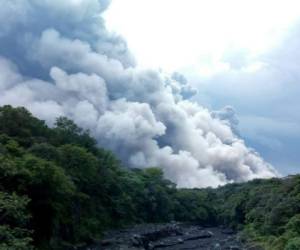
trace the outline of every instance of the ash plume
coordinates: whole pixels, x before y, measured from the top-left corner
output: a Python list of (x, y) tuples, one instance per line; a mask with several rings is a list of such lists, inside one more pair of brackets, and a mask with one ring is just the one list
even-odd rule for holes
[(222, 185), (228, 183), (245, 181), (255, 178), (269, 178), (277, 175), (276, 170), (261, 158), (258, 153), (246, 146), (243, 140), (236, 135), (235, 130), (236, 123), (230, 123), (228, 119), (235, 118), (233, 109), (228, 108), (219, 112), (212, 112), (188, 99), (197, 92), (191, 87), (183, 76), (177, 73), (170, 76), (155, 70), (139, 68), (122, 37), (108, 31), (101, 15), (109, 5), (108, 0), (71, 0), (67, 1), (53, 0), (1, 0), (2, 6), (0, 13), (0, 105), (26, 106), (34, 115), (45, 120), (51, 127), (58, 116), (66, 116), (72, 119), (81, 127), (89, 129), (100, 145), (114, 151), (127, 166), (143, 168), (151, 166), (162, 167), (166, 176), (180, 187), (201, 187)]

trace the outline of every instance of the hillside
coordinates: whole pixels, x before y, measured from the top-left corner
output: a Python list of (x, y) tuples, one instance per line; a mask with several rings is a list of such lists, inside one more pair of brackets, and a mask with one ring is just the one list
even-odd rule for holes
[(300, 176), (296, 175), (281, 179), (257, 180), (240, 184), (231, 184), (215, 189), (177, 189), (175, 184), (165, 179), (161, 168), (133, 169), (126, 168), (111, 152), (97, 146), (96, 141), (85, 131), (80, 128), (72, 121), (64, 117), (58, 118), (54, 127), (50, 128), (42, 121), (34, 117), (24, 108), (15, 108), (3, 105), (0, 109), (0, 249), (30, 249), (34, 247), (41, 249), (66, 249), (75, 245), (88, 244), (102, 237), (102, 233), (106, 230), (133, 224), (178, 221), (186, 221), (195, 222), (201, 225), (226, 225), (239, 230), (249, 239), (260, 244), (266, 249), (283, 249), (287, 250), (300, 249)]

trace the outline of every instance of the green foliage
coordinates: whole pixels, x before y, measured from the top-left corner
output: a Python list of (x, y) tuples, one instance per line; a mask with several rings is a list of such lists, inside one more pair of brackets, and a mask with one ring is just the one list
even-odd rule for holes
[(256, 180), (241, 184), (232, 184), (216, 189), (176, 189), (175, 184), (165, 179), (161, 168), (131, 169), (123, 167), (119, 160), (110, 152), (97, 147), (94, 139), (72, 121), (64, 117), (58, 118), (54, 128), (47, 127), (44, 122), (32, 116), (26, 109), (3, 106), (0, 110), (0, 249), (31, 249), (33, 246), (38, 249), (65, 249), (69, 246), (81, 245), (100, 238), (102, 231), (116, 227), (121, 227), (135, 223), (152, 222), (164, 222), (172, 220), (197, 222), (203, 225), (211, 225), (224, 224), (242, 230), (244, 237), (271, 250), (287, 250), (300, 249), (300, 175), (282, 179)]
[(286, 248), (288, 244), (294, 245), (290, 241), (295, 238), (300, 236), (300, 186), (300, 177), (296, 175), (288, 177), (284, 179), (256, 180), (247, 183), (227, 185), (218, 189), (215, 191), (217, 196), (216, 201), (219, 200), (218, 213), (218, 217), (219, 223), (223, 223), (238, 228), (244, 228), (244, 233), (255, 242), (260, 242), (267, 249), (275, 249), (282, 250)]
[[(13, 195), (0, 197), (0, 210), (2, 205), (6, 220), (0, 230), (4, 248), (19, 249), (29, 249), (31, 244), (40, 249), (63, 249), (68, 245), (79, 245), (100, 237), (103, 230), (115, 227), (121, 227), (132, 223), (168, 221), (174, 219), (191, 220), (196, 216), (206, 218), (206, 213), (204, 206), (192, 217), (182, 216), (176, 210), (183, 200), (177, 199), (177, 191), (174, 184), (163, 178), (163, 171), (159, 168), (150, 168), (143, 170), (124, 168), (111, 152), (97, 147), (94, 139), (89, 136), (88, 131), (84, 131), (72, 121), (64, 117), (58, 118), (54, 128), (49, 128), (41, 121), (35, 118), (25, 108), (13, 108), (9, 106), (5, 106), (0, 109), (0, 193)], [(198, 209), (195, 203), (192, 209)]]
[(22, 196), (24, 197), (19, 196), (14, 193), (10, 194), (4, 192), (0, 192), (0, 249), (18, 249), (23, 250), (30, 249), (31, 237), (30, 239), (31, 232), (25, 228), (30, 216), (26, 208), (29, 201), (28, 197)]
[(48, 135), (49, 131), (44, 122), (32, 116), (26, 109), (22, 107), (18, 108), (14, 108), (7, 105), (0, 108), (0, 132), (16, 140), (20, 144), (26, 146), (26, 147), (30, 145), (35, 141), (43, 141), (43, 137)]
[(285, 248), (285, 250), (299, 250), (300, 248), (300, 237), (295, 237), (297, 238), (290, 239), (287, 244)]
[(215, 215), (213, 210), (214, 210), (213, 206), (211, 202), (208, 198), (207, 193), (199, 190), (182, 189), (176, 192), (176, 202), (177, 200), (175, 211), (176, 218), (181, 221), (194, 221), (200, 223), (205, 223), (207, 222), (214, 223), (214, 219)]
[(300, 235), (300, 214), (296, 214), (296, 215), (292, 217), (286, 225), (286, 229), (289, 231), (294, 232), (296, 234)]
[(89, 136), (89, 132), (84, 130), (80, 128), (71, 120), (65, 117), (59, 117), (56, 122), (56, 126), (52, 131), (51, 129), (52, 137), (51, 142), (55, 144), (55, 145), (72, 144), (76, 144), (83, 147), (87, 149), (95, 152), (97, 151), (96, 146), (96, 140)]

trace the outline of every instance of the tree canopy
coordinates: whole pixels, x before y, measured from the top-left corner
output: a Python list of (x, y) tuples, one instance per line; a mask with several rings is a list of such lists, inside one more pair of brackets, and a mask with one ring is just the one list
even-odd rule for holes
[(250, 239), (259, 243), (267, 249), (299, 249), (300, 243), (300, 176), (296, 175), (283, 179), (255, 180), (247, 183), (231, 184), (215, 189), (177, 189), (175, 184), (164, 178), (162, 168), (151, 167), (144, 169), (131, 169), (124, 166), (111, 152), (99, 147), (88, 131), (81, 129), (72, 121), (65, 117), (58, 118), (54, 127), (50, 128), (42, 121), (34, 117), (24, 108), (15, 108), (3, 105), (0, 109), (0, 249), (66, 249), (70, 246), (86, 244), (101, 237), (104, 230), (118, 228), (131, 224), (148, 222), (189, 221), (205, 225), (227, 225), (240, 230)]

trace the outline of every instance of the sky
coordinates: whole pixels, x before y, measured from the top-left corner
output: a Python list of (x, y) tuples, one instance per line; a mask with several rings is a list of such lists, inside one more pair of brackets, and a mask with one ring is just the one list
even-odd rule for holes
[(136, 59), (138, 66), (155, 68), (168, 72), (179, 72), (185, 76), (193, 87), (197, 90), (197, 94), (191, 99), (212, 110), (218, 110), (229, 105), (234, 109), (239, 122), (237, 129), (240, 136), (245, 139), (247, 145), (255, 149), (284, 175), (296, 173), (300, 170), (300, 102), (300, 49), (300, 1), (284, 0), (273, 1), (263, 0), (248, 1), (244, 0), (212, 1), (192, 0), (114, 0), (104, 15), (108, 29), (125, 37), (129, 47)]
[(299, 140), (299, 75), (298, 70), (300, 29), (298, 17), (300, 9), (296, 1), (234, 1), (166, 0), (10, 0), (0, 0), (1, 5), (0, 12), (0, 105), (22, 106), (52, 127), (59, 116), (68, 117), (94, 137), (99, 146), (114, 152), (125, 167), (138, 168), (161, 167), (166, 177), (181, 187), (215, 187), (229, 183), (246, 181), (258, 178), (271, 178), (297, 172)]

